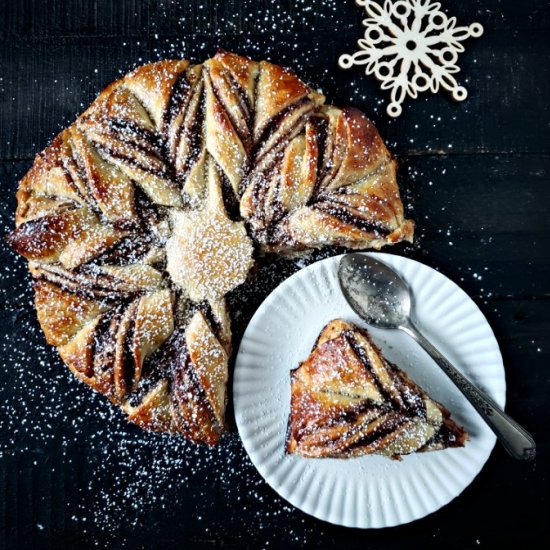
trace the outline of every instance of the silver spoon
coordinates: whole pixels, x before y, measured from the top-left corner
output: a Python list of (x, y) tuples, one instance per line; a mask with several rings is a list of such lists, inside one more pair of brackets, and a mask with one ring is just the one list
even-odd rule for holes
[(455, 384), (497, 436), (501, 443), (510, 455), (518, 459), (531, 460), (536, 456), (535, 443), (531, 435), (510, 417), (488, 396), (457, 370), (445, 356), (436, 349), (432, 344), (414, 325), (411, 320), (411, 293), (405, 281), (389, 267), (365, 254), (347, 254), (340, 260), (338, 274), (340, 285), (346, 299), (354, 311), (370, 325), (384, 329), (399, 329), (413, 337), (442, 369)]

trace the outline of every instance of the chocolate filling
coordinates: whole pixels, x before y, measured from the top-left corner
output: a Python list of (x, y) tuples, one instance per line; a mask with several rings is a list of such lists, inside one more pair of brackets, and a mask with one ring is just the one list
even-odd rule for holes
[(328, 214), (348, 225), (353, 225), (364, 232), (373, 233), (380, 236), (388, 236), (392, 231), (379, 220), (365, 218), (358, 215), (351, 209), (332, 201), (324, 200), (325, 201), (316, 202), (313, 207), (320, 211)]
[[(221, 98), (221, 91), (216, 81), (212, 79), (210, 74), (208, 71), (206, 79), (205, 79), (218, 103), (225, 108), (225, 112), (231, 121), (232, 125), (238, 136), (246, 151), (249, 153), (252, 145), (252, 138), (250, 132), (249, 125), (245, 130), (238, 124), (236, 119), (231, 110), (227, 108), (226, 102)], [(242, 89), (234, 82), (232, 87), (227, 81), (227, 78), (225, 78), (226, 83), (235, 94), (238, 100), (238, 104), (244, 119), (248, 126), (250, 117), (249, 111), (243, 106)]]
[(397, 413), (392, 414), (385, 420), (370, 434), (360, 438), (351, 445), (349, 447), (350, 450), (358, 447), (362, 447), (372, 445), (383, 438), (391, 434), (401, 427), (406, 422), (410, 419), (407, 416), (401, 413)]
[(171, 126), (175, 119), (188, 102), (191, 89), (191, 85), (187, 77), (187, 71), (182, 71), (178, 76), (176, 81), (171, 90), (167, 107), (163, 114), (163, 129)]
[(179, 145), (182, 139), (186, 139), (187, 143), (187, 150), (185, 154), (182, 158), (174, 158), (176, 174), (176, 181), (182, 188), (191, 170), (198, 160), (202, 150), (205, 102), (204, 87), (201, 80), (195, 87), (191, 98), (186, 107), (186, 111), (183, 122), (177, 136), (174, 151), (174, 155), (178, 155)]
[(395, 402), (393, 395), (389, 392), (386, 389), (379, 379), (364, 349), (357, 342), (351, 330), (347, 330), (342, 333), (344, 339), (364, 366), (369, 373), (374, 382), (379, 393), (388, 401), (399, 407), (401, 405)]

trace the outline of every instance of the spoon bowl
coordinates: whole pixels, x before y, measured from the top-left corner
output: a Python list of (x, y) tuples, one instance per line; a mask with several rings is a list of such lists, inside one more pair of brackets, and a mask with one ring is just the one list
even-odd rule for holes
[(338, 269), (338, 277), (341, 289), (352, 309), (370, 325), (385, 329), (395, 329), (407, 325), (411, 309), (411, 294), (407, 283), (393, 270), (383, 263), (369, 256), (358, 253), (345, 255), (341, 260)]

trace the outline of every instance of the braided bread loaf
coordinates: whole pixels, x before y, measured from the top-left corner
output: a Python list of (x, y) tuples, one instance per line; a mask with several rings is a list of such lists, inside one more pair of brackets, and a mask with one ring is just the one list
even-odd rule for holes
[(132, 421), (147, 429), (179, 432), (196, 441), (215, 445), (224, 429), (228, 359), (231, 353), (231, 329), (224, 296), (244, 281), (252, 265), (254, 249), (265, 252), (294, 253), (308, 248), (335, 245), (362, 249), (412, 239), (413, 223), (405, 219), (396, 181), (396, 167), (373, 125), (360, 111), (324, 105), (324, 98), (287, 70), (266, 62), (259, 63), (222, 51), (200, 66), (183, 60), (163, 61), (143, 66), (107, 87), (84, 113), (41, 153), (19, 185), (15, 231), (7, 238), (15, 250), (27, 258), (34, 281), (36, 310), (48, 343), (56, 346), (63, 360), (76, 376), (120, 406)]

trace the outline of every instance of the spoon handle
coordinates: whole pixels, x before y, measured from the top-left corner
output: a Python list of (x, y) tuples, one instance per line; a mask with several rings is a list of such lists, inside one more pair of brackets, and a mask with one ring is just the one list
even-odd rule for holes
[(414, 326), (414, 325), (410, 324), (398, 327), (414, 338), (441, 368), (470, 402), (496, 435), (501, 443), (509, 454), (516, 459), (533, 460), (536, 454), (534, 439), (527, 431), (511, 418), (487, 395), (476, 386), (450, 363), (444, 355), (436, 349), (426, 337)]

